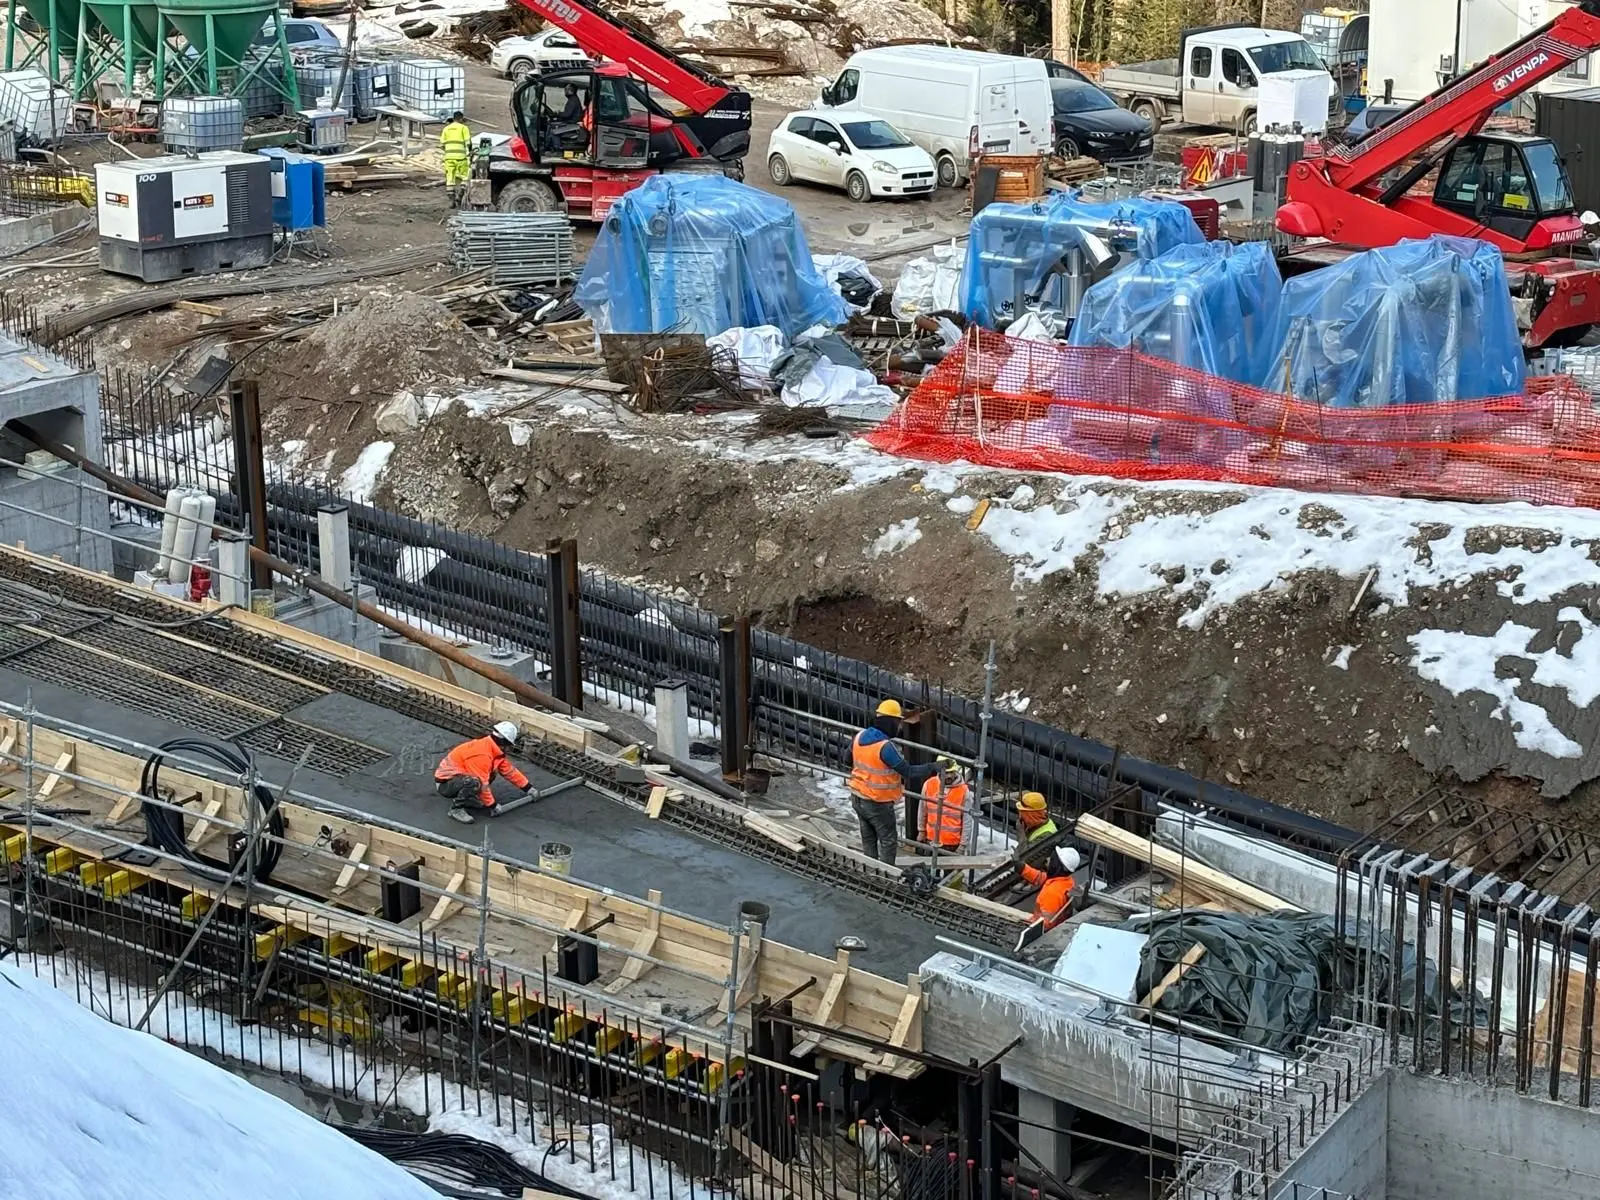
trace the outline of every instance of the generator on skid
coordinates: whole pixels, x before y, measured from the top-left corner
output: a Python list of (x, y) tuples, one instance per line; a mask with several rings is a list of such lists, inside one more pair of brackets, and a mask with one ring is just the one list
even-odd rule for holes
[(270, 160), (253, 153), (221, 151), (96, 164), (101, 269), (135, 277), (145, 282), (162, 282), (190, 275), (265, 266), (272, 260), (274, 241)]

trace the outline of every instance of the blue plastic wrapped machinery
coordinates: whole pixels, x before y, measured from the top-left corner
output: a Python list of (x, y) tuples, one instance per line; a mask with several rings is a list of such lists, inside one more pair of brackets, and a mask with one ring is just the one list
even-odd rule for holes
[(1256, 384), (1277, 360), (1278, 311), (1283, 284), (1269, 243), (1204, 242), (1179, 245), (1148, 261), (1131, 264), (1088, 288), (1071, 331), (1070, 345), (1125, 347), (1241, 383)]
[(978, 213), (971, 224), (962, 283), (962, 309), (969, 318), (989, 328), (1002, 328), (1035, 306), (1073, 318), (1089, 282), (1064, 262), (1081, 243), (1085, 232), (1094, 234), (1128, 261), (1153, 259), (1177, 245), (1203, 242), (1204, 238), (1188, 209), (1177, 202), (1139, 199), (1090, 204), (1065, 191), (1033, 204), (991, 204)]
[(619, 199), (610, 211), (578, 283), (574, 296), (601, 332), (646, 333), (671, 331), (716, 334), (733, 327), (776, 326), (791, 337), (818, 323), (839, 324), (847, 318), (844, 303), (816, 270), (794, 209), (783, 200), (720, 175), (662, 175), (651, 178)]
[(1521, 394), (1525, 378), (1524, 357), (1499, 250), (1483, 242), (1436, 235), (1354, 255), (1342, 262), (1286, 281), (1279, 312), (1278, 357), (1259, 381), (1263, 387), (1334, 407), (1369, 408)]

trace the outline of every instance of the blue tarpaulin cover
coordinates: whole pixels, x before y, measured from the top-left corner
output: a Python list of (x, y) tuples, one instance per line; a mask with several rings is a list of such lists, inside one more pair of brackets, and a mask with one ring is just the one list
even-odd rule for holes
[(1283, 286), (1270, 244), (1218, 242), (1179, 245), (1148, 261), (1127, 266), (1089, 288), (1069, 336), (1070, 345), (1125, 347), (1241, 383), (1254, 384), (1266, 375), (1277, 358), (1278, 307)]
[(1524, 357), (1499, 250), (1481, 241), (1436, 235), (1354, 255), (1343, 262), (1292, 278), (1284, 284), (1279, 315), (1278, 358), (1258, 381), (1263, 387), (1334, 407), (1370, 408), (1522, 394), (1525, 377)]
[(576, 287), (575, 298), (603, 333), (695, 332), (710, 335), (735, 327), (775, 326), (791, 337), (818, 323), (839, 324), (847, 318), (844, 302), (817, 271), (793, 207), (783, 200), (720, 175), (660, 174), (620, 197), (610, 210)]
[(1153, 259), (1176, 245), (1204, 242), (1203, 236), (1188, 209), (1175, 202), (1138, 198), (1102, 203), (1085, 202), (1074, 192), (1059, 192), (1047, 200), (1026, 204), (990, 203), (972, 220), (962, 284), (962, 310), (970, 319), (993, 329), (1022, 315), (1015, 310), (1018, 296), (1036, 296), (1047, 283), (1047, 273), (1080, 239), (1083, 231), (1097, 234), (1113, 248), (1140, 259)]

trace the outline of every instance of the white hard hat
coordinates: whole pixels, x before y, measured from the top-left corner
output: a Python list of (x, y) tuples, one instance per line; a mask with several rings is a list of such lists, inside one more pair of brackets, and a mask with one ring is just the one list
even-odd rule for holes
[(1058, 860), (1067, 872), (1073, 872), (1077, 870), (1082, 862), (1079, 852), (1074, 848), (1066, 846), (1056, 848), (1055, 854)]
[(520, 736), (520, 731), (517, 725), (509, 721), (502, 721), (495, 724), (491, 734), (499, 741), (509, 744), (514, 744)]

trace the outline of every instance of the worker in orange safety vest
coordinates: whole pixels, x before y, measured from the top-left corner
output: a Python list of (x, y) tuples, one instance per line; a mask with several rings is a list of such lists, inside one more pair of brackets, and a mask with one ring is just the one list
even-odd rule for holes
[(929, 778), (922, 786), (923, 841), (944, 850), (959, 850), (964, 844), (964, 816), (969, 790), (960, 766), (951, 759), (941, 756), (938, 761), (939, 774)]
[(1040, 888), (1032, 914), (1032, 921), (1042, 922), (1046, 930), (1054, 928), (1069, 915), (1075, 883), (1073, 875), (1082, 861), (1077, 849), (1063, 846), (1056, 848), (1044, 869), (1023, 865), (1021, 871), (1022, 880), (1030, 886)]
[(463, 823), (474, 823), (470, 810), (474, 801), (491, 817), (498, 815), (498, 805), (491, 786), (492, 779), (498, 775), (525, 794), (531, 790), (531, 783), (509, 760), (506, 753), (515, 748), (520, 731), (510, 720), (496, 723), (489, 736), (461, 743), (450, 750), (439, 763), (434, 776), (437, 794), (453, 800), (448, 816)]
[(894, 863), (898, 846), (898, 804), (907, 786), (918, 787), (936, 771), (934, 766), (912, 766), (892, 741), (899, 733), (904, 713), (898, 701), (886, 699), (877, 706), (872, 724), (855, 736), (851, 748), (851, 772), (848, 783), (854, 809), (860, 825), (863, 852), (869, 856), (890, 864)]

